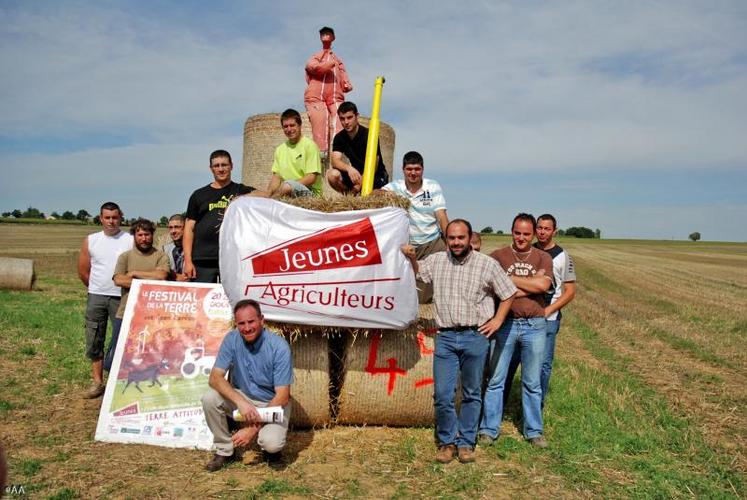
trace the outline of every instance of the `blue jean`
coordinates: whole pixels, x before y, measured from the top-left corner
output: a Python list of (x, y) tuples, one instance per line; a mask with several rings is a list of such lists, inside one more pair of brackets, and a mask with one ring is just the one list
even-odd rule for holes
[(556, 339), (560, 326), (560, 319), (554, 320), (547, 320), (545, 351), (543, 363), (541, 369), (542, 406), (544, 407), (545, 399), (548, 391), (554, 356)]
[(104, 359), (103, 367), (105, 371), (109, 372), (111, 369), (120, 331), (121, 329), (123, 318), (115, 318), (112, 325), (112, 336), (107, 350)]
[[(485, 363), (489, 347), (488, 339), (475, 330), (467, 330), (462, 332), (450, 331), (439, 332), (435, 340), (435, 348), (433, 364), (434, 384), (434, 400), (437, 438), (440, 445), (454, 444), (458, 447), (474, 447), (481, 408), (481, 388)], [(460, 413), (457, 418), (455, 407), (455, 396), (458, 374), (461, 374), (462, 396)]]
[[(491, 375), (484, 396), (483, 415), (479, 429), (480, 433), (496, 439), (500, 432), (504, 403), (503, 394), (510, 363), (516, 349), (520, 350), (522, 369), (521, 375), (522, 387), (523, 433), (527, 440), (543, 434), (543, 427), (541, 403), (542, 394), (540, 378), (542, 362), (544, 358), (546, 322), (544, 317), (532, 318), (508, 318), (491, 340)], [(497, 363), (493, 362), (497, 356)]]
[[(549, 380), (551, 375), (557, 334), (558, 334), (560, 326), (560, 319), (555, 320), (546, 320), (546, 334), (545, 353), (541, 369), (542, 408), (543, 408), (549, 387)], [(514, 377), (521, 360), (520, 351), (515, 350), (509, 368), (504, 389), (503, 403), (505, 408), (508, 401)]]

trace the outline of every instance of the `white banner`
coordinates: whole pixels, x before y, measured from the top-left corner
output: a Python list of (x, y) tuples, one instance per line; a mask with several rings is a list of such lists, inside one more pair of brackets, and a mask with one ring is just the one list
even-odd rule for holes
[(135, 279), (132, 284), (101, 408), (95, 435), (97, 441), (147, 444), (163, 446), (208, 449), (212, 446), (212, 436), (205, 421), (200, 399), (208, 388), (208, 378), (223, 338), (232, 326), (232, 310), (220, 284), (210, 284), (139, 280)]
[(309, 325), (401, 329), (416, 319), (418, 306), (413, 269), (399, 248), (408, 242), (408, 212), (398, 208), (389, 208), (331, 213), (316, 212), (292, 206), (275, 200), (245, 196), (234, 200), (226, 209), (220, 232), (220, 265), (223, 287), (232, 305), (242, 299), (249, 298), (259, 301), (268, 320)]

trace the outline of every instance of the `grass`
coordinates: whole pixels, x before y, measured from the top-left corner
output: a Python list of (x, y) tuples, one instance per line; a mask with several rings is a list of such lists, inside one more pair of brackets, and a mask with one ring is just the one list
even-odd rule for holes
[[(84, 401), (78, 395), (88, 383), (89, 369), (83, 356), (83, 314), (85, 294), (75, 274), (76, 251), (88, 227), (0, 225), (0, 255), (35, 258), (39, 280), (35, 292), (0, 291), (0, 424), (4, 430), (0, 439), (9, 457), (9, 484), (25, 484), (34, 497), (59, 498), (99, 497), (340, 498), (467, 498), (534, 496), (635, 498), (658, 497), (744, 498), (747, 442), (747, 374), (745, 370), (747, 326), (747, 245), (710, 243), (586, 240), (562, 240), (577, 259), (579, 296), (565, 312), (550, 392), (544, 414), (550, 448), (542, 451), (528, 446), (519, 433), (521, 413), (517, 382), (505, 416), (502, 437), (491, 447), (479, 449), (476, 464), (434, 464), (433, 428), (335, 427), (290, 433), (288, 444), (290, 463), (279, 469), (262, 464), (236, 464), (214, 475), (202, 471), (207, 453), (145, 446), (96, 443), (92, 437), (98, 414), (98, 402)], [(508, 242), (506, 237), (483, 238), (486, 251)], [(144, 382), (140, 388), (155, 396), (159, 391)], [(131, 385), (124, 394), (127, 401), (137, 393)]]

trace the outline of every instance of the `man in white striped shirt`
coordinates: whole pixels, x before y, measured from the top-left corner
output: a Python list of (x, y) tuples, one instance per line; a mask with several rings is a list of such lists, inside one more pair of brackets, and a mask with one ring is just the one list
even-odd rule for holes
[[(408, 199), (411, 204), (409, 211), (410, 225), (409, 231), (410, 243), (414, 248), (418, 259), (422, 259), (429, 255), (446, 249), (443, 238), (448, 221), (445, 198), (440, 184), (435, 180), (423, 178), (424, 162), (422, 155), (414, 150), (404, 154), (403, 163), (403, 170), (404, 178), (389, 183), (382, 188)], [(431, 302), (433, 294), (433, 286), (417, 280), (419, 303)]]

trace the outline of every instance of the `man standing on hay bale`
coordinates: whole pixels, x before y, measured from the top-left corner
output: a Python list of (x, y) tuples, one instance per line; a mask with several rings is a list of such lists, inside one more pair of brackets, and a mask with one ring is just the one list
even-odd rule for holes
[(130, 231), (134, 239), (134, 247), (119, 256), (113, 274), (113, 280), (116, 285), (121, 287), (121, 302), (116, 314), (113, 327), (112, 340), (106, 355), (103, 368), (109, 372), (112, 364), (130, 289), (134, 279), (164, 280), (168, 277), (169, 269), (168, 258), (164, 252), (153, 247), (153, 238), (155, 231), (155, 224), (148, 220), (140, 218), (131, 226)]
[[(231, 178), (232, 162), (230, 154), (224, 150), (217, 150), (210, 154), (210, 167), (214, 180), (208, 185), (198, 189), (191, 195), (188, 203), (183, 241), (184, 255), (184, 274), (189, 278), (198, 282), (215, 283), (220, 281), (219, 262), (219, 231), (225, 209), (234, 197), (256, 191), (253, 187), (233, 182)], [(258, 192), (254, 195), (265, 195)]]
[[(331, 158), (331, 166), (326, 175), (328, 182), (333, 189), (344, 194), (357, 194), (361, 191), (369, 129), (359, 124), (359, 115), (357, 107), (354, 103), (347, 101), (339, 105), (338, 116), (343, 129), (336, 134), (333, 141), (333, 150)], [(389, 177), (384, 164), (379, 143), (377, 147), (377, 155), (373, 189), (380, 189), (389, 182)], [(351, 163), (346, 163), (342, 158), (343, 153)]]
[[(383, 189), (403, 197), (410, 201), (409, 215), (410, 225), (410, 243), (415, 249), (418, 259), (422, 259), (429, 255), (446, 249), (443, 239), (448, 222), (445, 199), (440, 184), (434, 180), (423, 177), (424, 163), (422, 155), (415, 151), (410, 151), (403, 156), (403, 169), (404, 179), (397, 180), (385, 185)], [(417, 281), (419, 303), (430, 303), (433, 296), (433, 285)]]
[(163, 250), (169, 260), (170, 268), (169, 279), (177, 281), (189, 281), (189, 278), (183, 273), (184, 259), (183, 245), (184, 223), (184, 217), (180, 214), (176, 214), (171, 216), (168, 222), (168, 231), (172, 241), (163, 246)]
[(107, 202), (100, 207), (100, 219), (104, 230), (87, 236), (82, 243), (78, 261), (78, 273), (81, 280), (88, 290), (88, 295), (85, 320), (86, 342), (86, 354), (92, 365), (92, 385), (84, 394), (85, 399), (93, 399), (103, 395), (105, 388), (103, 381), (103, 360), (108, 317), (114, 325), (116, 312), (120, 304), (120, 290), (112, 280), (118, 256), (132, 247), (133, 237), (129, 234), (120, 230), (122, 213), (117, 203)]
[[(501, 326), (511, 307), (517, 289), (495, 260), (471, 249), (470, 242), (472, 231), (471, 225), (463, 219), (454, 219), (446, 228), (448, 251), (433, 254), (422, 260), (417, 260), (414, 246), (408, 245), (403, 246), (403, 253), (409, 258), (418, 277), (434, 284), (434, 300), (438, 327), (433, 362), (435, 412), (438, 447), (436, 461), (449, 464), (456, 455), (461, 463), (473, 462), (476, 458), (474, 450), (481, 407), (481, 388), (490, 338)], [(459, 373), (462, 387), (461, 411), (457, 418), (455, 409), (455, 392)], [(494, 303), (494, 293), (502, 300), (496, 310)]]
[(300, 113), (293, 109), (286, 109), (281, 116), (281, 124), (284, 134), (289, 139), (275, 148), (272, 170), (272, 175), (267, 190), (271, 196), (288, 196), (292, 197), (315, 196), (321, 196), (322, 192), (321, 163), (319, 149), (315, 143), (302, 135), (302, 121)]
[(551, 288), (553, 277), (552, 259), (549, 254), (531, 246), (537, 223), (531, 214), (521, 213), (514, 218), (512, 225), (513, 244), (495, 251), (490, 256), (497, 260), (519, 290), (506, 321), (501, 327), (491, 346), (490, 379), (484, 395), (484, 409), (479, 431), (479, 443), (486, 445), (493, 443), (499, 436), (504, 407), (503, 396), (508, 371), (515, 349), (520, 349), (522, 370), (521, 375), (522, 388), (523, 434), (530, 444), (543, 448), (548, 446), (544, 436), (541, 401), (542, 397), (540, 377), (545, 351), (546, 328), (544, 294)]
[[(350, 92), (353, 88), (341, 59), (331, 49), (335, 36), (333, 29), (325, 26), (321, 28), (319, 32), (322, 45), (322, 50), (313, 54), (307, 62), (305, 68), (307, 87), (304, 94), (304, 101), (311, 125), (313, 138), (320, 150), (326, 155), (329, 147), (329, 138), (330, 120), (336, 121), (338, 105), (344, 100), (344, 93)], [(340, 123), (335, 122), (335, 134), (341, 130)]]
[[(264, 319), (259, 304), (250, 298), (238, 302), (234, 307), (234, 317), (236, 328), (225, 335), (209, 378), (210, 390), (201, 398), (207, 424), (214, 437), (215, 454), (205, 467), (208, 471), (213, 472), (238, 459), (237, 447), (247, 447), (256, 439), (267, 460), (274, 463), (281, 458), (280, 453), (285, 445), (290, 415), (290, 386), (293, 381), (293, 373), (290, 347), (285, 339), (264, 329)], [(284, 417), (282, 422), (262, 423), (257, 407), (283, 406)], [(229, 430), (227, 419), (232, 413), (237, 409), (244, 421), (243, 427), (232, 436)], [(225, 377), (230, 367), (230, 383)]]

